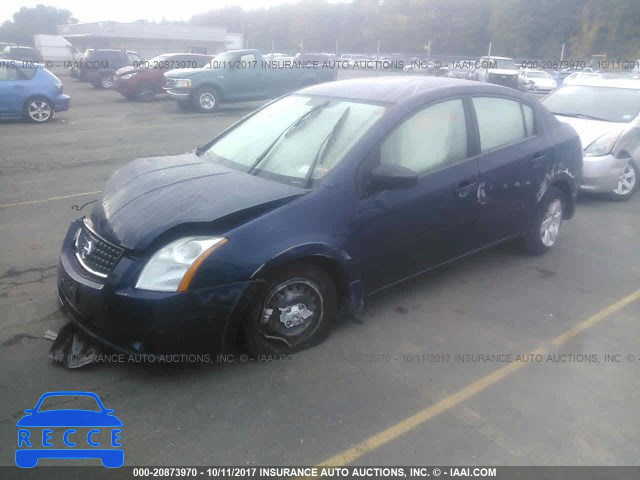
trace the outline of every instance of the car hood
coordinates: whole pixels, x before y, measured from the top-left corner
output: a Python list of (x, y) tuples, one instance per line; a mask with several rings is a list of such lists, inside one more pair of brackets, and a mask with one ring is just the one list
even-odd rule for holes
[(549, 78), (529, 78), (526, 80), (534, 82), (534, 84), (541, 86), (546, 86), (550, 87), (554, 86), (556, 83), (555, 79)]
[(621, 129), (626, 125), (623, 123), (618, 123), (586, 119), (569, 117), (560, 115), (555, 115), (557, 119), (572, 126), (579, 135), (583, 149), (590, 145), (594, 141), (601, 136), (612, 131)]
[[(164, 73), (165, 78), (186, 78), (191, 76), (204, 70), (204, 68), (181, 68), (179, 69), (173, 69), (168, 71)], [(213, 69), (205, 69), (207, 70), (211, 70)]]
[(117, 71), (116, 69), (115, 75), (120, 76), (130, 72), (140, 70), (132, 66), (125, 66), (121, 68), (120, 67)]
[(85, 410), (51, 410), (49, 411), (39, 412), (23, 416), (17, 423), (16, 426), (21, 427), (117, 427), (122, 426), (122, 422), (115, 416), (100, 412)]
[(234, 214), (253, 212), (264, 212), (307, 192), (308, 190), (251, 175), (203, 159), (193, 153), (179, 155), (138, 159), (118, 170), (108, 181), (101, 199), (94, 208), (90, 217), (99, 234), (109, 241), (130, 250), (143, 250), (162, 234), (174, 227), (185, 224), (207, 224)]
[(519, 75), (519, 71), (518, 70), (506, 69), (489, 69), (488, 72), (492, 74), (503, 75)]

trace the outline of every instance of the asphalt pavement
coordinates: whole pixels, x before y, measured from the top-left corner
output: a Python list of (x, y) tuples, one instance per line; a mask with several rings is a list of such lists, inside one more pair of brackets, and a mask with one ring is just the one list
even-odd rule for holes
[[(17, 436), (16, 421), (47, 391), (76, 390), (93, 391), (122, 421), (126, 465), (310, 465), (327, 462), (333, 465), (638, 465), (640, 438), (640, 258), (640, 194), (627, 203), (616, 203), (599, 196), (580, 197), (576, 217), (563, 225), (556, 249), (542, 257), (525, 256), (512, 244), (495, 248), (400, 285), (369, 300), (361, 324), (346, 318), (323, 345), (278, 361), (242, 361), (237, 355), (232, 363), (212, 365), (106, 363), (69, 371), (47, 360), (51, 342), (42, 337), (46, 329), (57, 331), (67, 322), (57, 308), (56, 273), (59, 249), (69, 223), (83, 214), (72, 208), (97, 199), (107, 179), (116, 169), (134, 158), (182, 153), (199, 146), (255, 108), (259, 103), (226, 105), (213, 115), (181, 112), (172, 100), (160, 98), (148, 103), (129, 103), (112, 91), (103, 91), (63, 76), (73, 106), (49, 124), (37, 125), (13, 121), (0, 123), (0, 424), (0, 465), (12, 465)], [(42, 465), (66, 463), (43, 459)]]

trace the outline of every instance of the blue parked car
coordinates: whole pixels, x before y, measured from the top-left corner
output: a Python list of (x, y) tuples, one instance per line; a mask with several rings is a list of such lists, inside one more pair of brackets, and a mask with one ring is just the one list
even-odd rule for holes
[(398, 282), (500, 242), (521, 237), (530, 253), (544, 253), (556, 244), (562, 221), (573, 217), (582, 171), (582, 150), (577, 133), (528, 96), (508, 87), (455, 79), (406, 76), (367, 78), (325, 83), (300, 90), (267, 104), (192, 153), (137, 160), (114, 173), (89, 217), (72, 222), (62, 246), (57, 284), (61, 303), (74, 323), (107, 346), (131, 353), (176, 353), (194, 344), (210, 350), (225, 350), (240, 337), (252, 353), (283, 354), (314, 345), (326, 337), (340, 311), (359, 312), (368, 296)]
[[(114, 410), (106, 409), (95, 393), (78, 391), (58, 391), (43, 394), (34, 408), (25, 410), (26, 415), (17, 422), (18, 432), (18, 447), (15, 452), (16, 465), (23, 468), (34, 468), (40, 458), (65, 459), (100, 459), (104, 467), (115, 468), (122, 466), (124, 461), (124, 452), (120, 444), (122, 422), (113, 414)], [(89, 401), (92, 410), (62, 408), (40, 411), (44, 401), (52, 397), (62, 397), (68, 400), (69, 397), (88, 397), (96, 402)], [(109, 442), (99, 441), (98, 437), (103, 429), (108, 431)], [(63, 443), (65, 448), (54, 448), (54, 442)]]
[(63, 93), (63, 84), (56, 76), (41, 65), (30, 62), (0, 59), (0, 118), (24, 118), (37, 123), (43, 123), (52, 119), (57, 112), (69, 110), (70, 105), (70, 97)]

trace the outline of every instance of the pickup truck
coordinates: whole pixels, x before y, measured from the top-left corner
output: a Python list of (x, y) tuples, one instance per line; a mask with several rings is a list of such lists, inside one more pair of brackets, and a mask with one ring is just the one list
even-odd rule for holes
[(164, 89), (171, 98), (175, 99), (182, 110), (194, 109), (204, 113), (210, 113), (216, 110), (221, 103), (227, 103), (272, 98), (309, 85), (335, 80), (337, 73), (335, 62), (320, 56), (314, 56), (312, 61), (304, 57), (293, 58), (287, 62), (271, 62), (264, 60), (260, 51), (248, 49), (223, 52), (216, 56), (204, 68), (171, 70), (164, 74), (165, 82)]
[(509, 87), (516, 89), (520, 88), (519, 76), (520, 72), (512, 58), (492, 56), (481, 57), (470, 74), (469, 77), (478, 81), (492, 83)]

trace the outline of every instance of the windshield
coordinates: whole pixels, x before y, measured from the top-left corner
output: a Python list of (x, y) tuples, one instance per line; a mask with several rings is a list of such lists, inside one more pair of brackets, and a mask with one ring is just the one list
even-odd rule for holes
[(150, 65), (155, 65), (171, 58), (171, 56), (164, 55), (160, 55), (148, 60), (149, 61), (144, 63), (146, 63)]
[(65, 409), (83, 410), (100, 412), (101, 410), (94, 397), (83, 395), (71, 396), (73, 395), (55, 395), (44, 398), (37, 411), (40, 412)]
[(299, 95), (290, 95), (265, 108), (222, 137), (203, 153), (201, 157), (256, 175), (266, 177), (286, 183), (305, 187), (314, 180), (319, 179), (336, 166), (349, 150), (385, 111), (384, 106), (337, 99), (329, 99)]
[(231, 64), (237, 57), (236, 53), (229, 52), (225, 52), (217, 55), (202, 68), (220, 68), (220, 66), (228, 63)]
[(627, 123), (633, 120), (640, 112), (640, 89), (631, 89), (597, 86), (574, 86), (564, 86), (541, 101), (551, 112), (557, 115), (576, 116), (581, 116), (610, 122)]
[(488, 62), (488, 68), (493, 69), (502, 69), (517, 70), (516, 66), (513, 60), (509, 59), (499, 59), (492, 58), (488, 59), (482, 59), (482, 62)]

